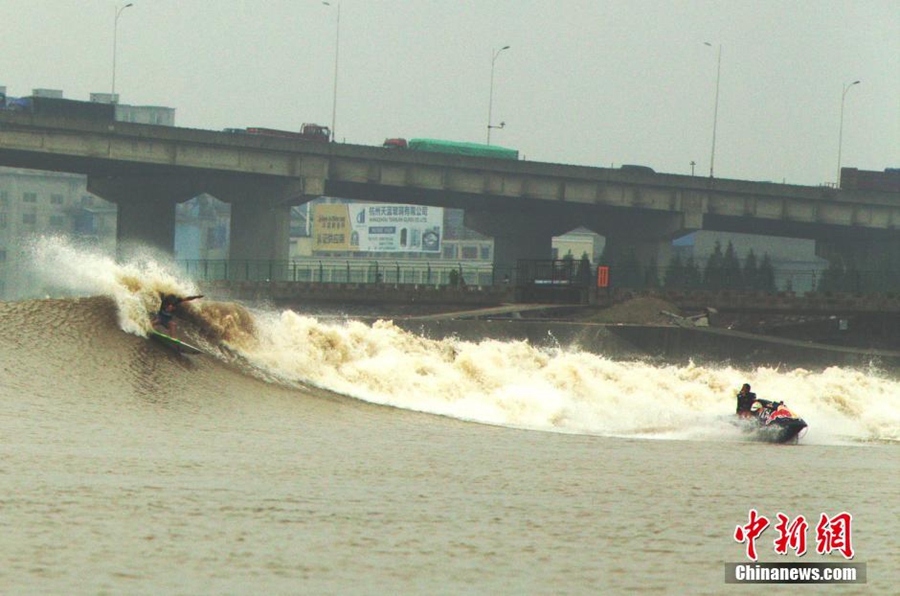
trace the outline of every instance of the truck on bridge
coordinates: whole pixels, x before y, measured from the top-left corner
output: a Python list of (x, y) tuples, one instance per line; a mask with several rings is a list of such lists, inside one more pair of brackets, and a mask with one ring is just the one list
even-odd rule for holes
[(869, 190), (887, 192), (900, 192), (900, 168), (887, 168), (883, 171), (870, 171), (844, 167), (841, 170), (841, 175), (840, 188), (846, 190)]
[(260, 127), (251, 127), (242, 129), (238, 128), (225, 128), (224, 132), (239, 134), (246, 134), (293, 139), (303, 139), (324, 142), (329, 142), (331, 134), (329, 127), (311, 123), (304, 123), (301, 128), (300, 132), (282, 130)]
[(518, 160), (519, 156), (518, 150), (506, 148), (494, 145), (488, 145), (473, 143), (448, 141), (433, 139), (419, 138), (407, 140), (402, 138), (391, 138), (384, 141), (383, 147), (404, 150), (443, 153), (468, 156)]
[(115, 104), (65, 99), (55, 97), (35, 96), (14, 98), (4, 96), (0, 105), (0, 109), (23, 112), (34, 114), (45, 115), (84, 120), (115, 121)]

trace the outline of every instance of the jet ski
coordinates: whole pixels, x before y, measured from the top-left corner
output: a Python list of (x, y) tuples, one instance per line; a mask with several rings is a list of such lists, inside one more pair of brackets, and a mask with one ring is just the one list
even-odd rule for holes
[(808, 427), (807, 423), (788, 409), (783, 401), (777, 402), (758, 398), (753, 404), (750, 415), (742, 417), (735, 417), (734, 423), (740, 427), (746, 432), (752, 434), (755, 440), (774, 443), (791, 443), (795, 444), (806, 434)]

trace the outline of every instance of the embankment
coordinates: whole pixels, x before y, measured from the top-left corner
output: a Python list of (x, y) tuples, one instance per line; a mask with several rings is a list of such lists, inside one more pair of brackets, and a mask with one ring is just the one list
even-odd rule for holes
[(523, 340), (538, 346), (574, 346), (588, 352), (599, 353), (615, 358), (652, 358), (674, 363), (692, 361), (699, 363), (726, 363), (749, 366), (784, 366), (815, 368), (834, 366), (865, 367), (873, 364), (881, 368), (900, 370), (900, 352), (839, 347), (714, 328), (691, 328), (657, 325), (576, 323), (572, 322), (515, 320), (410, 320), (395, 321), (396, 325), (409, 331), (436, 339), (452, 336), (465, 340), (478, 341), (487, 338), (502, 340)]

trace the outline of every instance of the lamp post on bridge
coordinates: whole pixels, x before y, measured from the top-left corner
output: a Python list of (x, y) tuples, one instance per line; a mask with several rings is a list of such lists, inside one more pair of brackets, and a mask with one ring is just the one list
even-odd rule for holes
[[(338, 80), (339, 46), (340, 22), (340, 3), (336, 1), (335, 5), (337, 10), (336, 19), (335, 58), (334, 63), (333, 94), (332, 119), (331, 128), (331, 141), (335, 143), (336, 109), (336, 103)], [(333, 6), (330, 2), (323, 0), (323, 4), (327, 6)]]
[(487, 128), (487, 139), (486, 144), (490, 146), (491, 129), (495, 128), (502, 129), (505, 125), (504, 121), (498, 126), (492, 126), (492, 110), (493, 96), (494, 74), (494, 69), (496, 60), (500, 53), (505, 50), (510, 49), (509, 44), (493, 52), (492, 56), (491, 67), (489, 103), (489, 108)]
[[(716, 140), (717, 122), (717, 118), (719, 99), (722, 47), (721, 42), (718, 46), (716, 88), (714, 110), (714, 116), (712, 138), (712, 143), (710, 165), (710, 178), (714, 178), (714, 165)], [(703, 42), (705, 46), (713, 47), (711, 43), (707, 42)]]
[(117, 31), (118, 21), (123, 11), (128, 8), (133, 6), (133, 3), (129, 3), (116, 9), (114, 20), (114, 37), (113, 46), (112, 69), (111, 102), (115, 103), (116, 73), (117, 45)]
[(843, 85), (841, 102), (838, 153), (838, 160), (836, 180), (836, 187), (841, 188), (841, 170), (842, 148), (843, 114), (844, 116), (844, 104), (847, 93), (852, 87), (860, 83), (860, 79), (851, 83)]

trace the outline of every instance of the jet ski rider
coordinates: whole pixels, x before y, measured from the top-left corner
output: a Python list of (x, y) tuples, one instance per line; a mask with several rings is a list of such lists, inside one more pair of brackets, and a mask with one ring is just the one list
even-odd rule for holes
[(191, 296), (183, 298), (179, 298), (173, 294), (167, 294), (161, 296), (161, 304), (159, 310), (154, 317), (152, 323), (156, 327), (171, 337), (175, 339), (175, 323), (173, 319), (177, 307), (182, 303), (204, 297), (201, 295)]
[(757, 399), (756, 393), (750, 391), (751, 387), (749, 383), (744, 383), (740, 391), (736, 396), (737, 402), (736, 414), (740, 417), (744, 418), (748, 418), (752, 416), (751, 408)]

